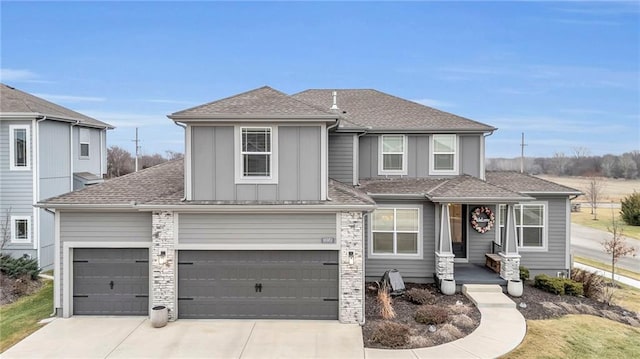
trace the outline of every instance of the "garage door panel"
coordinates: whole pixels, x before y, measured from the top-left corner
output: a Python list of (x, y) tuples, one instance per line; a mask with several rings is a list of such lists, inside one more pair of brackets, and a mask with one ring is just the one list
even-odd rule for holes
[(88, 315), (146, 315), (148, 311), (149, 278), (148, 255), (148, 248), (130, 248), (126, 249), (114, 248), (75, 248), (74, 252), (73, 267), (73, 314)]
[(337, 251), (179, 251), (178, 271), (179, 283), (178, 315), (182, 318), (212, 318), (337, 319), (338, 274)]

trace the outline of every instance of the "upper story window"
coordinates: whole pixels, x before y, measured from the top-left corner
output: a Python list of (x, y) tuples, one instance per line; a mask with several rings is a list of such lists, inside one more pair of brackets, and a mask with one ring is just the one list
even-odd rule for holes
[(458, 168), (457, 164), (458, 162), (457, 155), (458, 151), (457, 140), (457, 136), (453, 134), (436, 134), (430, 137), (432, 137), (430, 144), (432, 156), (432, 160), (430, 162), (430, 170), (431, 174), (457, 174)]
[(239, 150), (236, 157), (236, 183), (276, 183), (277, 179), (276, 168), (277, 160), (276, 151), (276, 132), (274, 127), (239, 127)]
[(375, 210), (371, 215), (371, 233), (369, 245), (371, 256), (386, 257), (412, 257), (410, 258), (422, 257), (421, 249), (422, 245), (420, 230), (421, 232), (420, 207), (409, 207), (387, 208), (383, 207)]
[(379, 167), (378, 169), (379, 175), (407, 175), (407, 139), (405, 135), (381, 135), (379, 143)]
[(18, 243), (26, 243), (30, 242), (30, 216), (11, 216), (11, 242)]
[(86, 128), (80, 128), (79, 131), (79, 149), (80, 147), (79, 156), (82, 158), (89, 158), (90, 154), (90, 130)]
[[(519, 250), (547, 250), (546, 207), (544, 203), (527, 203), (525, 204), (519, 204), (515, 205), (515, 219), (517, 238), (517, 243)], [(499, 224), (498, 239), (500, 244), (502, 244), (506, 235), (505, 229), (506, 217), (506, 205), (500, 205), (499, 218)]]
[(30, 170), (30, 127), (27, 125), (9, 125), (10, 135), (10, 170)]

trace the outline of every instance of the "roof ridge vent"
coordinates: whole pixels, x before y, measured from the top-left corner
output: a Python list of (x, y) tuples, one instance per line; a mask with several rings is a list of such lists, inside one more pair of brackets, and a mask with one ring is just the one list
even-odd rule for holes
[(337, 91), (333, 91), (332, 94), (333, 99), (333, 103), (331, 107), (330, 106), (330, 110), (337, 110), (339, 109), (337, 103)]

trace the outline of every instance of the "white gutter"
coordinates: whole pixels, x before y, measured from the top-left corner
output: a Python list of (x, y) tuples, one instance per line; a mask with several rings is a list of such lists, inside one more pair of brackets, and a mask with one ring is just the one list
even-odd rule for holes
[[(332, 125), (327, 127), (322, 131), (323, 137), (321, 140), (321, 151), (322, 149), (321, 158), (321, 184), (322, 188), (321, 199), (330, 201), (332, 200), (329, 196), (328, 165), (329, 157), (328, 153), (329, 149), (328, 139), (329, 141), (329, 130), (336, 128), (339, 124), (339, 119), (336, 119), (336, 122)], [(322, 127), (325, 127), (324, 123)]]
[(184, 129), (185, 142), (184, 164), (184, 195), (181, 201), (186, 201), (189, 196), (190, 198), (191, 188), (191, 177), (190, 173), (191, 165), (191, 148), (190, 134), (187, 125), (174, 121), (176, 125)]
[[(39, 173), (40, 164), (39, 155), (39, 123), (47, 119), (44, 115), (42, 118), (32, 120), (33, 128), (33, 134), (31, 140), (33, 144), (32, 163), (33, 187), (33, 205), (37, 204), (40, 198)], [(34, 249), (36, 250), (37, 256), (38, 266), (41, 267), (40, 244), (40, 239), (39, 226), (40, 222), (39, 209), (34, 206), (33, 213), (33, 220), (32, 227), (34, 239)]]
[(69, 192), (73, 191), (74, 171), (73, 160), (74, 162), (73, 149), (73, 127), (79, 124), (80, 120), (76, 120), (76, 122), (71, 124), (70, 125), (70, 132), (69, 147), (70, 153), (69, 151), (69, 156), (70, 164), (69, 162), (70, 174), (70, 179)]

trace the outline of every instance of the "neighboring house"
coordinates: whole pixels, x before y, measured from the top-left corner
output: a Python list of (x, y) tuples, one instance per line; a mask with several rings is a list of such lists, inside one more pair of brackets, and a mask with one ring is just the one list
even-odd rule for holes
[[(175, 113), (168, 117), (185, 130), (185, 157), (41, 203), (56, 212), (57, 251), (55, 305), (62, 315), (95, 314), (146, 315), (153, 305), (168, 306), (171, 318), (275, 318), (336, 319), (348, 323), (364, 322), (365, 281), (378, 280), (386, 270), (398, 268), (406, 281), (429, 282), (456, 278), (456, 270), (472, 268), (499, 281), (518, 278), (520, 263), (535, 273), (566, 274), (569, 269), (569, 199), (580, 192), (524, 174), (488, 172), (484, 169), (485, 138), (496, 128), (373, 90), (309, 90), (290, 96), (265, 86), (261, 88)], [(487, 253), (492, 254), (498, 274), (484, 270)]]
[(106, 130), (114, 128), (107, 124), (0, 83), (0, 222), (8, 237), (1, 251), (16, 257), (25, 256), (38, 259), (39, 266), (46, 270), (53, 269), (54, 257), (54, 215), (50, 212), (32, 206), (39, 201), (96, 183), (102, 182), (102, 177), (106, 172)]

